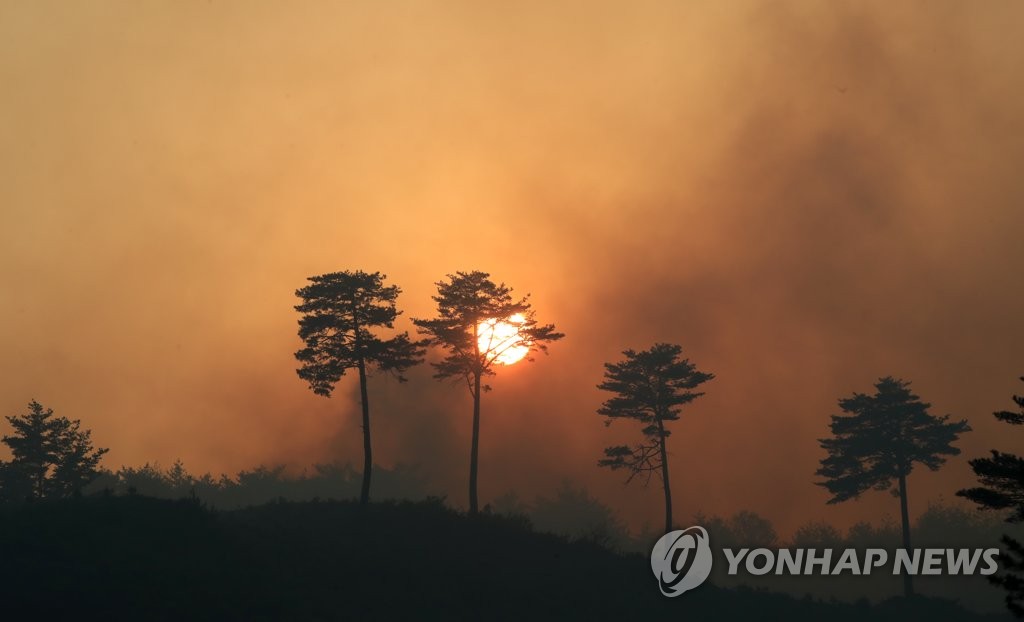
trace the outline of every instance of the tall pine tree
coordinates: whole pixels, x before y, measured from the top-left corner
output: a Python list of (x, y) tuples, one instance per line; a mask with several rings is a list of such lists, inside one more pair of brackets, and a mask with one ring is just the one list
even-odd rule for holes
[[(494, 375), (505, 354), (514, 349), (547, 352), (547, 344), (563, 337), (552, 324), (538, 325), (528, 296), (514, 299), (511, 288), (502, 283), (494, 283), (487, 272), (473, 271), (449, 274), (447, 280), (436, 283), (439, 293), (432, 298), (437, 304), (437, 316), (432, 319), (414, 319), (420, 333), (426, 335), (429, 343), (442, 349), (446, 356), (432, 365), (436, 368), (435, 378), (440, 380), (452, 378), (465, 380), (473, 400), (473, 415), (469, 483), (469, 508), (471, 515), (478, 512), (477, 488), (481, 392), (491, 390), (481, 382), (484, 377)], [(504, 322), (514, 333), (497, 340), (487, 337), (487, 322), (493, 327), (495, 322)]]
[(401, 290), (396, 286), (384, 286), (385, 276), (377, 272), (345, 271), (309, 277), (310, 285), (297, 290), (296, 294), (303, 302), (294, 308), (302, 315), (299, 320), (299, 334), (306, 346), (294, 354), (302, 366), (296, 371), (316, 394), (330, 397), (338, 381), (350, 369), (358, 370), (362, 421), (364, 463), (360, 503), (369, 503), (373, 460), (370, 425), (370, 411), (367, 381), (370, 368), (392, 373), (401, 381), (406, 370), (422, 361), (424, 349), (419, 342), (412, 342), (405, 331), (385, 340), (374, 333), (374, 329), (391, 328), (399, 312), (396, 307), (396, 300)]
[(693, 390), (714, 378), (713, 374), (701, 372), (687, 359), (682, 358), (682, 346), (658, 342), (648, 350), (641, 351), (627, 350), (623, 352), (626, 360), (616, 363), (605, 363), (605, 380), (597, 388), (616, 394), (603, 403), (597, 413), (607, 418), (605, 422), (608, 426), (616, 419), (632, 419), (644, 425), (642, 432), (646, 440), (633, 446), (615, 446), (604, 449), (605, 456), (597, 465), (617, 470), (626, 469), (629, 473), (627, 482), (639, 475), (645, 475), (648, 481), (654, 472), (660, 476), (664, 494), (665, 516), (665, 532), (672, 531), (672, 501), (667, 447), (666, 440), (671, 433), (665, 423), (678, 420), (681, 408), (704, 394)]
[[(971, 429), (965, 420), (949, 421), (949, 416), (936, 417), (929, 413), (930, 404), (922, 402), (909, 388), (910, 383), (887, 376), (875, 383), (875, 395), (856, 393), (851, 397), (838, 400), (844, 415), (832, 415), (830, 426), (832, 437), (818, 441), (828, 454), (816, 474), (826, 479), (818, 484), (826, 488), (832, 496), (827, 503), (832, 504), (856, 498), (868, 490), (891, 490), (900, 499), (903, 547), (910, 550), (910, 529), (907, 488), (907, 478), (917, 462), (934, 471), (944, 463), (947, 456), (960, 454), (960, 450), (952, 445), (961, 434)], [(904, 591), (907, 596), (913, 595), (912, 578), (904, 573)]]

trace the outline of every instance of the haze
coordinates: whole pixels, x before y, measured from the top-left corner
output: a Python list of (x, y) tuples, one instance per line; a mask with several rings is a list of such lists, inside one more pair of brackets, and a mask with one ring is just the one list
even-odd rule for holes
[[(0, 412), (15, 415), (33, 398), (92, 429), (108, 468), (181, 458), (192, 471), (232, 472), (260, 464), (360, 461), (356, 395), (350, 387), (329, 400), (313, 395), (296, 376), (296, 290), (308, 275), (343, 269), (380, 270), (402, 288), (400, 331), (432, 312), (433, 283), (454, 270), (484, 270), (532, 298), (539, 317), (568, 335), (534, 363), (502, 369), (483, 399), (481, 501), (514, 489), (526, 498), (550, 492), (566, 478), (583, 485), (636, 526), (660, 518), (658, 488), (623, 487), (623, 476), (596, 468), (603, 447), (638, 438), (628, 423), (606, 428), (597, 414), (602, 363), (657, 341), (674, 342), (715, 381), (674, 426), (670, 443), (677, 516), (753, 509), (786, 530), (816, 517), (841, 525), (898, 512), (894, 498), (873, 492), (858, 503), (828, 508), (813, 475), (836, 400), (887, 374), (908, 378), (936, 413), (968, 418), (974, 430), (959, 443), (965, 453), (937, 474), (916, 470), (911, 479), (911, 514), (974, 480), (965, 460), (1006, 444), (991, 411), (1006, 408), (1024, 370), (1023, 292), (1024, 232), (1023, 4), (1016, 2), (813, 2), (319, 3), (213, 2), (3, 2), (0, 14)], [(374, 377), (375, 457), (380, 464), (416, 463), (454, 504), (464, 504), (471, 402), (464, 386), (436, 383), (424, 366), (404, 385)]]

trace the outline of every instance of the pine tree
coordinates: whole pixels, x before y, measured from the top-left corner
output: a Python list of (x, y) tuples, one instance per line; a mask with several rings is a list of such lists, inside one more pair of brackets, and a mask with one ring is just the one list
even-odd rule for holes
[(401, 290), (396, 286), (384, 286), (385, 276), (377, 272), (345, 271), (309, 277), (311, 284), (296, 291), (296, 295), (304, 301), (294, 308), (303, 315), (299, 320), (299, 335), (307, 346), (294, 354), (302, 366), (296, 371), (316, 394), (330, 397), (338, 381), (350, 369), (358, 370), (362, 421), (364, 463), (360, 503), (369, 503), (372, 468), (373, 464), (367, 379), (371, 368), (391, 373), (404, 382), (403, 372), (422, 361), (424, 350), (422, 343), (411, 341), (405, 331), (385, 340), (374, 334), (373, 329), (390, 328), (399, 314), (395, 302)]
[(672, 531), (672, 501), (666, 440), (670, 434), (665, 423), (678, 420), (681, 408), (704, 394), (693, 390), (714, 378), (713, 374), (701, 372), (687, 359), (682, 358), (682, 346), (659, 342), (647, 350), (641, 351), (627, 350), (623, 352), (625, 360), (618, 363), (606, 363), (605, 380), (597, 388), (615, 393), (597, 412), (608, 419), (604, 422), (609, 425), (616, 419), (632, 419), (644, 425), (642, 432), (646, 440), (634, 446), (617, 446), (604, 449), (605, 456), (597, 465), (617, 470), (626, 469), (629, 473), (627, 482), (642, 474), (649, 480), (653, 473), (658, 473), (661, 479), (665, 506), (665, 532)]
[[(957, 495), (970, 499), (984, 508), (998, 510), (1011, 510), (1007, 522), (1016, 523), (1024, 521), (1024, 456), (992, 450), (990, 458), (978, 458), (968, 461), (983, 486), (958, 491)], [(1001, 558), (1002, 572), (990, 579), (995, 583), (1002, 586), (1007, 592), (1006, 601), (1008, 608), (1018, 617), (1024, 618), (1024, 544), (1008, 536), (1003, 536), (1003, 542), (1006, 548)], [(1014, 426), (1024, 425), (1024, 396), (1013, 395), (1013, 399), (1018, 411), (1001, 411), (993, 413), (996, 419)]]
[[(481, 392), (490, 390), (489, 386), (482, 384), (482, 377), (494, 375), (503, 355), (513, 349), (526, 348), (528, 352), (537, 351), (547, 352), (547, 343), (560, 339), (565, 335), (555, 331), (554, 325), (539, 325), (527, 297), (516, 299), (512, 297), (512, 290), (503, 283), (495, 284), (487, 272), (473, 271), (447, 275), (448, 280), (436, 283), (439, 293), (432, 298), (437, 304), (437, 317), (433, 319), (415, 319), (419, 332), (427, 336), (428, 343), (442, 349), (446, 354), (441, 361), (432, 364), (436, 370), (435, 377), (440, 380), (452, 378), (465, 379), (473, 400), (473, 415), (469, 483), (469, 507), (471, 515), (478, 512), (477, 483)], [(514, 317), (514, 334), (500, 340), (480, 339), (486, 322), (511, 321)]]
[(3, 496), (8, 499), (66, 497), (76, 494), (99, 474), (98, 464), (107, 449), (95, 449), (92, 444), (90, 431), (81, 429), (79, 420), (70, 420), (64, 417), (55, 417), (53, 412), (34, 400), (29, 403), (27, 414), (5, 417), (13, 429), (13, 434), (4, 436), (1, 441), (11, 449), (12, 460), (2, 465)]
[[(930, 404), (922, 402), (909, 388), (910, 383), (887, 376), (875, 384), (876, 392), (873, 396), (856, 392), (852, 397), (839, 400), (839, 406), (846, 415), (832, 415), (830, 426), (833, 437), (818, 441), (828, 453), (816, 474), (827, 479), (817, 484), (826, 488), (832, 496), (827, 503), (832, 504), (856, 498), (868, 490), (891, 490), (900, 500), (903, 547), (910, 550), (910, 528), (907, 491), (907, 478), (917, 462), (934, 471), (943, 465), (947, 456), (960, 454), (960, 450), (952, 445), (961, 434), (971, 429), (965, 420), (950, 422), (949, 415), (938, 417), (929, 414)], [(914, 594), (910, 574), (904, 574), (904, 591), (907, 596)]]
[(89, 430), (81, 430), (79, 421), (71, 421), (60, 418), (55, 440), (55, 461), (52, 479), (53, 492), (58, 496), (69, 496), (77, 494), (99, 474), (98, 465), (106, 449), (93, 451)]

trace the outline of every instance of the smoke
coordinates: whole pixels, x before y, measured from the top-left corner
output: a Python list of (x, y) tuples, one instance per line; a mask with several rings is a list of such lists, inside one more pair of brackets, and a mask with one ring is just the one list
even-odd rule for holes
[[(32, 397), (91, 428), (112, 465), (183, 459), (193, 470), (234, 471), (260, 463), (361, 460), (356, 402), (349, 377), (330, 400), (311, 395), (295, 375), (295, 290), (309, 274), (348, 268), (383, 271), (403, 289), (401, 331), (432, 311), (432, 283), (455, 269), (484, 269), (533, 299), (539, 317), (568, 334), (534, 363), (502, 369), (483, 401), (480, 496), (550, 494), (565, 477), (584, 484), (636, 526), (659, 516), (659, 495), (595, 467), (602, 448), (639, 435), (627, 423), (605, 428), (597, 414), (602, 363), (657, 341), (679, 342), (697, 366), (718, 376), (675, 426), (671, 445), (677, 516), (756, 509), (785, 530), (814, 517), (842, 524), (896, 510), (885, 494), (833, 509), (811, 483), (836, 400), (886, 374), (904, 376), (937, 412), (969, 418), (975, 430), (960, 442), (966, 458), (1001, 445), (1001, 432), (988, 413), (1005, 405), (1024, 369), (1019, 232), (1024, 224), (1019, 162), (1024, 161), (1018, 3), (675, 3), (522, 5), (410, 4), (283, 7), (219, 1), (195, 6), (10, 5), (0, 9), (0, 72), (10, 86), (0, 105), (0, 289), (0, 408), (13, 415)], [(372, 378), (376, 460), (381, 464), (416, 463), (456, 504), (464, 501), (471, 407), (465, 387), (433, 381), (425, 367), (404, 383)], [(911, 511), (972, 481), (963, 459), (934, 474), (917, 471), (911, 479)]]

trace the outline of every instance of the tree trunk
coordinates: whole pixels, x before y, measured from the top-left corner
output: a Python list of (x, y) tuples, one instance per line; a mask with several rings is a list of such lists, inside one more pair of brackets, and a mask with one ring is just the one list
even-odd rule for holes
[(659, 439), (662, 469), (661, 473), (663, 484), (665, 507), (665, 533), (672, 531), (672, 503), (670, 487), (669, 472), (666, 445), (665, 432), (662, 420), (658, 419), (659, 435)]
[(360, 357), (358, 364), (362, 417), (364, 460), (360, 502), (364, 505), (370, 501), (370, 489), (373, 463), (372, 458), (371, 435), (366, 372), (364, 360)]
[(474, 389), (473, 394), (474, 402), (471, 449), (469, 487), (469, 510), (471, 515), (476, 515), (478, 511), (477, 482), (479, 437), (480, 407), (481, 373), (476, 373), (474, 380)]
[(352, 318), (355, 354), (357, 358), (357, 366), (359, 375), (363, 438), (364, 460), (360, 501), (361, 505), (369, 504), (372, 472), (372, 453), (369, 409), (366, 370), (361, 335), (361, 329), (356, 305), (353, 302), (352, 311)]
[[(908, 506), (907, 496), (906, 475), (901, 472), (899, 479), (899, 493), (901, 510), (903, 547), (909, 555), (911, 548), (910, 537), (910, 530)], [(904, 569), (903, 577), (904, 591), (906, 597), (910, 597), (914, 595), (911, 575)]]

